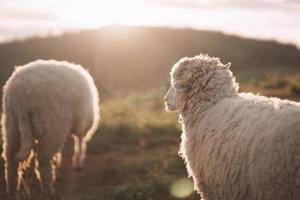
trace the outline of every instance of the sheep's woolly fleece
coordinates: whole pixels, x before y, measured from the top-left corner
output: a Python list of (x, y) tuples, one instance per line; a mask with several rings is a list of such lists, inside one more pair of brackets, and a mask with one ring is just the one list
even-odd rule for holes
[[(83, 144), (76, 144), (75, 149), (83, 149), (81, 153), (75, 152), (76, 159), (78, 163), (83, 161), (85, 154), (86, 143), (98, 127), (99, 117), (98, 93), (91, 75), (81, 66), (66, 62), (38, 60), (25, 65), (17, 67), (7, 82), (3, 89), (3, 100), (2, 131), (3, 139), (3, 156), (7, 162), (6, 167), (8, 185), (16, 180), (13, 164), (16, 161), (23, 161), (28, 158), (30, 151), (33, 149), (34, 141), (38, 141), (34, 148), (38, 156), (39, 161), (49, 163), (53, 156), (60, 151), (69, 135), (73, 134), (77, 137), (83, 140)], [(49, 175), (52, 170), (42, 170), (41, 175), (45, 182), (45, 188), (49, 185)]]
[(238, 93), (238, 85), (229, 69), (229, 65), (222, 64), (218, 58), (212, 58), (205, 55), (201, 55), (191, 58), (184, 58), (174, 65), (171, 71), (171, 82), (172, 86), (179, 80), (185, 89), (182, 93), (177, 91), (175, 97), (183, 128), (182, 139), (180, 150), (180, 155), (184, 158), (190, 176), (192, 176), (197, 190), (205, 200), (281, 200), (285, 199), (294, 200), (300, 200), (300, 104), (296, 102), (274, 98), (269, 98), (249, 93)]

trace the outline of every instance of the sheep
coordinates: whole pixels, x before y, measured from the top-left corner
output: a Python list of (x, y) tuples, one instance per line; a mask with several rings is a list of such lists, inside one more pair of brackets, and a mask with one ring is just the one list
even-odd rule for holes
[(8, 80), (3, 88), (3, 112), (2, 117), (3, 157), (5, 161), (5, 175), (7, 187), (7, 193), (14, 196), (20, 187), (20, 180), (18, 181), (19, 168), (18, 166), (28, 160), (33, 151), (36, 156), (37, 164), (36, 175), (40, 182), (42, 190), (50, 195), (54, 194), (55, 173), (53, 167), (54, 157), (59, 166), (61, 158), (61, 151), (68, 137), (73, 136), (74, 142), (73, 167), (78, 168), (83, 167), (86, 154), (87, 143), (97, 129), (100, 116), (98, 93), (97, 89), (91, 76), (85, 69), (78, 65), (62, 61), (48, 60), (38, 60), (16, 68)]
[(166, 109), (170, 111), (179, 111), (183, 132), (181, 136), (179, 155), (184, 159), (188, 173), (193, 179), (195, 188), (202, 198), (206, 200), (286, 200), (300, 200), (300, 103), (276, 98), (270, 98), (250, 93), (238, 93), (239, 86), (229, 68), (230, 63), (225, 65), (221, 63), (220, 59), (201, 54), (191, 58), (186, 57), (179, 60), (172, 68), (170, 73), (171, 79), (171, 85), (165, 97)]

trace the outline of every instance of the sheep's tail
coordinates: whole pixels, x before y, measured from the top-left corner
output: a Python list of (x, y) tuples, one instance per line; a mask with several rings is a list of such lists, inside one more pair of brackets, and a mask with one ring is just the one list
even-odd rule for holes
[(15, 160), (18, 162), (22, 162), (28, 158), (32, 149), (33, 145), (33, 137), (31, 125), (30, 120), (29, 114), (22, 116), (19, 116), (18, 124), (20, 135), (20, 147), (18, 152), (15, 157)]

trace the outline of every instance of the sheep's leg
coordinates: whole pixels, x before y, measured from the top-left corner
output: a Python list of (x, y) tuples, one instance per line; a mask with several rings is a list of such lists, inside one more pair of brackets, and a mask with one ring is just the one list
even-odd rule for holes
[[(24, 189), (29, 198), (30, 196), (30, 189), (33, 183), (34, 179), (34, 172), (36, 159), (35, 158), (36, 156), (33, 151), (32, 151), (29, 157), (26, 161), (26, 167), (22, 169), (22, 167), (18, 169), (21, 170), (25, 170), (21, 174), (19, 170), (19, 174), (19, 180), (20, 190), (23, 190)], [(22, 188), (20, 187), (23, 186)]]
[(74, 149), (73, 162), (73, 166), (76, 170), (80, 171), (82, 168), (83, 167), (86, 156), (87, 140), (81, 137), (77, 136), (73, 136), (74, 140)]
[(85, 159), (86, 157), (87, 141), (88, 140), (82, 139), (81, 142), (81, 148), (79, 160), (79, 167), (82, 168), (83, 168)]
[(51, 150), (41, 145), (37, 152), (38, 168), (39, 169), (35, 171), (38, 172), (39, 170), (39, 174), (37, 174), (37, 175), (40, 180), (41, 187), (42, 191), (46, 192), (48, 195), (53, 196), (54, 196), (55, 192), (53, 185), (54, 183), (54, 176), (52, 164), (53, 161), (52, 160), (55, 153), (51, 153)]
[(74, 149), (72, 161), (73, 165), (73, 168), (77, 170), (80, 170), (79, 163), (80, 154), (81, 150), (81, 139), (77, 136), (73, 135), (74, 143)]
[(56, 174), (55, 172), (56, 180), (57, 180), (61, 178), (61, 170), (62, 156), (62, 152), (58, 152), (55, 156), (55, 166)]
[(7, 188), (7, 194), (11, 197), (13, 197), (16, 193), (18, 185), (18, 164), (14, 159), (8, 158), (6, 161), (6, 167), (5, 172), (6, 176)]
[(53, 183), (52, 178), (53, 177), (52, 172), (52, 161), (51, 159), (47, 159), (41, 158), (43, 159), (39, 159), (39, 169), (40, 173), (41, 183), (42, 190), (47, 192), (48, 194), (53, 195), (55, 192), (53, 187)]
[(18, 132), (16, 124), (14, 124), (14, 122), (13, 118), (9, 115), (7, 115), (5, 119), (4, 117), (4, 122), (5, 130), (3, 130), (6, 135), (6, 142), (5, 140), (3, 146), (4, 154), (4, 158), (6, 162), (5, 165), (5, 170), (6, 188), (7, 194), (10, 196), (14, 196), (16, 193), (18, 189), (18, 180), (19, 182), (18, 173), (18, 163), (15, 159), (15, 157), (19, 148), (20, 141), (18, 137)]

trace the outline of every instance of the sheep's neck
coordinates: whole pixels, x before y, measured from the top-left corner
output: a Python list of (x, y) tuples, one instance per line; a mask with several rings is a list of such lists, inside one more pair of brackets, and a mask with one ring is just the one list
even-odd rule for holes
[(207, 110), (215, 104), (215, 103), (207, 101), (208, 102), (203, 102), (197, 105), (191, 106), (187, 105), (186, 108), (180, 111), (180, 119), (182, 123), (184, 129), (188, 129), (189, 127), (193, 127), (196, 122), (201, 120), (204, 116)]

